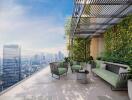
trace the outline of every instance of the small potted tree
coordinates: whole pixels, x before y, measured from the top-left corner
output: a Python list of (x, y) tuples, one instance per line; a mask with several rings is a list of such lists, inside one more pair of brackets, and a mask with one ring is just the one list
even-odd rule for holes
[(92, 56), (90, 56), (89, 59), (89, 63), (91, 66), (91, 72), (93, 68), (96, 68), (96, 64)]
[(64, 59), (65, 60), (63, 61), (68, 63), (69, 61), (69, 57), (65, 57)]
[(130, 65), (129, 74), (130, 72), (130, 79), (128, 81), (128, 92), (130, 100), (132, 100), (132, 65)]
[(70, 62), (70, 58), (69, 57), (65, 57), (64, 59), (64, 63), (68, 65), (69, 67)]

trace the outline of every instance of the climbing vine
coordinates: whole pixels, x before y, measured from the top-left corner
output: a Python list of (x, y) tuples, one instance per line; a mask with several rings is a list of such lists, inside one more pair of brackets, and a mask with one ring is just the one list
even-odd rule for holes
[(128, 16), (121, 21), (121, 22), (114, 26), (110, 28), (104, 33), (105, 45), (105, 51), (103, 59), (109, 61), (115, 62), (129, 64), (127, 65), (132, 65), (132, 15), (130, 15)]
[(81, 62), (87, 62), (90, 56), (90, 41), (92, 41), (88, 38), (84, 39), (86, 38), (82, 38), (76, 37), (74, 38), (73, 49), (72, 47), (73, 58), (72, 56), (73, 60)]

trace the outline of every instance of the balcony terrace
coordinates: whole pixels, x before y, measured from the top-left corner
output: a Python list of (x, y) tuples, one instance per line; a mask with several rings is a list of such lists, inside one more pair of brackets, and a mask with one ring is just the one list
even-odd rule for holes
[[(69, 56), (74, 59), (70, 60), (85, 62), (91, 61), (90, 57), (92, 56), (93, 61), (99, 57), (104, 59), (104, 61), (112, 61), (112, 63), (119, 62), (123, 63), (123, 61), (126, 62), (131, 66), (131, 45), (132, 41), (131, 36), (131, 17), (132, 15), (124, 20), (122, 19), (132, 13), (132, 0), (74, 0), (74, 9), (70, 22), (69, 26), (66, 30), (69, 38)], [(87, 65), (87, 69), (89, 70), (88, 79), (88, 84), (81, 84), (77, 79), (77, 73), (72, 73), (70, 66), (69, 65), (67, 76), (61, 76), (60, 80), (52, 77), (49, 66), (45, 68), (28, 78), (24, 80), (4, 91), (0, 95), (0, 100), (129, 100), (127, 91), (112, 91), (110, 85), (97, 76), (94, 76), (90, 69), (90, 65)], [(124, 79), (128, 79), (121, 76), (129, 73), (125, 72), (119, 72), (120, 68), (115, 68), (115, 65), (110, 64), (110, 67), (105, 64), (104, 69), (101, 69), (101, 63), (99, 67), (98, 67), (96, 62), (95, 68), (99, 69), (104, 70), (106, 69), (105, 74), (103, 78), (107, 76), (107, 72), (112, 73), (116, 76), (120, 75), (121, 82), (125, 84)], [(110, 73), (107, 79), (113, 78)], [(103, 58), (101, 54), (102, 53), (106, 54)], [(109, 67), (110, 71), (105, 67)], [(119, 63), (117, 66), (120, 67)], [(104, 53), (104, 51), (108, 51), (106, 52)], [(114, 68), (111, 67), (114, 66)], [(118, 73), (117, 70), (118, 69)]]
[[(130, 100), (126, 91), (112, 91), (109, 85), (103, 81), (99, 78), (92, 75), (92, 73), (91, 72), (88, 76), (88, 84), (83, 84), (79, 83), (76, 79), (76, 73), (72, 73), (70, 68), (69, 68), (67, 76), (62, 76), (59, 80), (51, 77), (50, 68), (51, 67), (46, 67), (46, 68), (38, 72), (29, 78), (8, 89), (2, 92), (0, 96), (0, 100)], [(89, 65), (88, 67), (87, 65), (88, 69), (90, 69)]]

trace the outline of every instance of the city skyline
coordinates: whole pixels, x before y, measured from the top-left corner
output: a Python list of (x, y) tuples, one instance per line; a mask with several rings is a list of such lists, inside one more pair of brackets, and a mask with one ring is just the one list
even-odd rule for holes
[[(65, 47), (65, 49), (62, 47), (58, 49), (59, 48), (50, 48), (50, 50), (45, 48), (46, 49), (40, 50), (36, 50), (30, 49), (24, 50), (20, 44), (19, 46), (21, 47), (21, 52), (22, 56), (32, 56), (36, 54), (42, 54), (40, 53), (51, 54), (55, 54), (59, 52), (62, 52), (66, 57), (67, 55), (67, 51)], [(0, 57), (3, 58), (3, 46), (5, 45), (1, 45), (2, 47), (0, 49)], [(8, 45), (17, 45), (19, 44), (5, 44)], [(60, 49), (61, 49), (61, 50), (60, 51)]]
[[(34, 52), (38, 51), (49, 52), (55, 52), (59, 51), (66, 52), (66, 49), (64, 35), (64, 24), (67, 17), (68, 16), (71, 14), (72, 8), (72, 0), (70, 3), (69, 0), (59, 0), (59, 4), (58, 2), (57, 4), (58, 0), (51, 1), (47, 0), (1, 0), (0, 7), (1, 11), (0, 16), (0, 23), (2, 23), (0, 26), (0, 50), (1, 52), (2, 50), (2, 45), (11, 44), (17, 44), (22, 46), (24, 52), (32, 50)], [(47, 11), (51, 11), (49, 12), (47, 14)], [(68, 6), (68, 8), (65, 7)], [(0, 53), (1, 55), (2, 53), (0, 52)]]
[(3, 87), (4, 89), (9, 87), (13, 85), (21, 80), (21, 48), (17, 45), (4, 45), (3, 48), (3, 62), (2, 71), (3, 71), (2, 76), (2, 80), (4, 83), (3, 82)]
[(4, 45), (3, 48), (3, 58), (0, 57), (0, 91), (2, 91), (7, 88), (26, 78), (27, 77), (28, 77), (40, 70), (48, 66), (49, 64), (49, 63), (53, 62), (64, 61), (64, 57), (65, 57), (63, 53), (60, 50), (59, 52), (55, 54), (47, 53), (38, 53), (31, 56), (22, 56), (21, 51), (21, 47), (18, 45), (11, 44), (9, 45)]

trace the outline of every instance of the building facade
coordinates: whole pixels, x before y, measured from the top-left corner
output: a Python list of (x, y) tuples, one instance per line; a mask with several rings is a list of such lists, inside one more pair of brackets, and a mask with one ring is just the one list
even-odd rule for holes
[(4, 83), (3, 84), (3, 88), (5, 88), (9, 87), (13, 85), (19, 81), (21, 80), (21, 66), (20, 68), (21, 64), (21, 50), (19, 46), (17, 45), (5, 45), (3, 48), (3, 77), (2, 79)]

